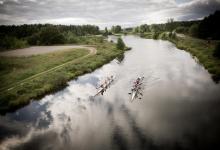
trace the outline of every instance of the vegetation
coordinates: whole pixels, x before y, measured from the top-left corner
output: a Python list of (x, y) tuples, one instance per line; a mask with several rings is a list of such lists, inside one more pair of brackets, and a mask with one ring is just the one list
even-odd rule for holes
[(122, 26), (117, 25), (116, 26), (112, 26), (111, 31), (113, 33), (121, 33), (123, 31), (121, 27)]
[(108, 36), (110, 34), (106, 26), (105, 29), (103, 33), (103, 36)]
[(216, 11), (215, 13), (199, 21), (184, 21), (176, 22), (172, 19), (170, 19), (164, 24), (156, 24), (148, 25), (146, 24), (133, 28), (133, 33), (139, 35), (144, 38), (157, 39), (161, 39), (168, 40), (176, 44), (177, 47), (188, 51), (199, 59), (200, 63), (202, 63), (208, 71), (212, 74), (215, 81), (220, 81), (220, 44), (218, 44), (220, 39), (220, 30), (219, 26), (220, 26), (219, 22), (220, 18), (220, 11)]
[(216, 11), (215, 13), (210, 15), (202, 20), (196, 21), (175, 21), (172, 19), (168, 19), (167, 23), (163, 24), (154, 24), (150, 25), (144, 24), (137, 27), (133, 28), (133, 33), (141, 35), (143, 38), (147, 32), (149, 36), (150, 32), (153, 38), (159, 37), (158, 36), (158, 34), (160, 34), (163, 32), (172, 32), (174, 31), (178, 33), (189, 35), (193, 37), (198, 38), (209, 40), (220, 40), (220, 27), (219, 29), (220, 23), (219, 24), (220, 16), (220, 11)]
[(184, 34), (190, 32), (188, 31), (189, 29), (188, 28), (183, 26), (180, 26), (178, 27), (174, 30), (178, 33), (183, 33)]
[(61, 44), (80, 43), (80, 37), (84, 36), (101, 34), (100, 33), (99, 29), (97, 26), (89, 25), (76, 26), (70, 25), (71, 26), (60, 25), (40, 24), (37, 24), (33, 25), (27, 25), (13, 26), (15, 25), (9, 26), (1, 25), (0, 28), (0, 51), (4, 50), (20, 48), (29, 46), (34, 45), (48, 45)]
[(217, 11), (213, 14), (209, 15), (209, 16), (204, 18), (199, 25), (198, 33), (198, 37), (203, 39), (207, 39), (220, 40), (220, 21), (219, 23), (220, 17), (220, 11)]
[(218, 43), (215, 48), (213, 54), (214, 57), (219, 58), (220, 58), (220, 43)]
[(9, 49), (22, 48), (27, 46), (27, 42), (24, 40), (18, 39), (15, 37), (7, 36), (3, 36), (5, 37), (1, 37), (0, 42), (0, 50), (3, 49)]
[(197, 37), (198, 35), (199, 25), (197, 24), (193, 24), (189, 29), (189, 35), (194, 36), (192, 37)]
[[(79, 50), (70, 51), (66, 51), (34, 56), (22, 58), (1, 58), (1, 62), (0, 66), (1, 70), (0, 75), (1, 79), (0, 104), (0, 112), (3, 113), (20, 107), (30, 102), (31, 99), (40, 97), (44, 95), (49, 92), (57, 90), (65, 86), (68, 80), (73, 79), (82, 74), (91, 72), (97, 68), (110, 61), (116, 57), (124, 54), (124, 50), (118, 49), (115, 44), (106, 41), (101, 37), (96, 37), (82, 37), (83, 41), (88, 44), (93, 46), (97, 49), (97, 53), (94, 55), (87, 55), (88, 51), (83, 49)], [(31, 78), (32, 76), (50, 69), (58, 65), (66, 63), (67, 61), (68, 63), (58, 68)], [(24, 80), (28, 78), (28, 80)]]
[(118, 38), (117, 43), (116, 47), (117, 45), (117, 49), (122, 50), (124, 50), (126, 46), (125, 45), (122, 39), (120, 38)]
[(160, 38), (166, 40), (168, 40), (174, 43), (179, 49), (183, 49), (191, 53), (192, 55), (197, 57), (200, 63), (204, 65), (204, 66), (212, 75), (214, 81), (218, 82), (220, 79), (220, 64), (219, 53), (220, 47), (218, 42), (216, 41), (207, 42), (207, 40), (200, 39), (188, 36), (180, 37), (179, 37), (174, 33), (171, 32), (167, 34), (166, 33), (161, 34)]

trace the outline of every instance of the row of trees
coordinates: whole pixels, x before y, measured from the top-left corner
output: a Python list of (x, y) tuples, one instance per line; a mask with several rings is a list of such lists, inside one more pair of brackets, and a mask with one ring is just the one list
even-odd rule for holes
[(76, 35), (79, 36), (81, 36), (91, 34), (98, 34), (100, 33), (99, 28), (98, 26), (90, 25), (61, 25), (43, 24), (37, 24), (29, 25), (26, 24), (22, 25), (18, 25), (20, 26), (13, 25), (9, 26), (3, 25), (0, 26), (0, 36), (8, 35), (9, 36), (13, 36), (17, 38), (24, 38), (30, 36), (34, 34), (39, 33), (39, 31), (43, 30), (46, 28), (48, 29), (51, 28), (55, 29), (54, 28), (62, 33), (67, 32), (71, 32)]
[(183, 33), (184, 31), (184, 33), (188, 32), (189, 29), (192, 25), (197, 24), (201, 21), (191, 21), (185, 22), (187, 21), (176, 22), (172, 19), (168, 19), (168, 22), (164, 24), (155, 24), (149, 25), (145, 24), (138, 26), (134, 28), (133, 27), (133, 32), (138, 33), (155, 32), (159, 33), (162, 32), (168, 32), (168, 31), (170, 32), (174, 30), (177, 30)]
[(40, 24), (37, 24), (33, 25), (26, 25), (14, 26), (16, 25), (9, 26), (1, 25), (0, 28), (0, 49), (8, 49), (19, 48), (24, 47), (28, 45), (51, 45), (55, 44), (72, 43), (76, 43), (78, 39), (79, 36), (91, 35), (95, 35), (100, 34), (100, 31), (98, 26), (90, 25), (84, 25), (80, 26), (68, 25), (70, 26), (62, 25)]
[(220, 11), (216, 11), (215, 13), (210, 15), (202, 20), (196, 21), (174, 21), (174, 19), (168, 19), (167, 23), (163, 24), (154, 24), (150, 25), (144, 24), (134, 28), (133, 31), (133, 32), (142, 34), (143, 33), (149, 32), (158, 33), (165, 32), (170, 31), (168, 32), (176, 31), (177, 33), (181, 33), (188, 34), (192, 36), (204, 39), (208, 39), (219, 40), (220, 38), (220, 21), (219, 23), (220, 17)]
[(117, 26), (112, 26), (111, 31), (113, 33), (121, 33), (123, 31), (120, 25), (115, 25)]

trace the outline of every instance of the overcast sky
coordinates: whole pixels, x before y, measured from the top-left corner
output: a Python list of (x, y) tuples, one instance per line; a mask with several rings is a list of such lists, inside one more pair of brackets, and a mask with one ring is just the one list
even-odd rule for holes
[(64, 24), (93, 24), (98, 25), (102, 28), (106, 26), (110, 27), (110, 26), (118, 24), (124, 26), (133, 26), (143, 24), (161, 23), (165, 22), (169, 18), (173, 18), (176, 20), (187, 20), (200, 19), (209, 14), (220, 8), (220, 0), (0, 0), (0, 24), (22, 24), (41, 23)]

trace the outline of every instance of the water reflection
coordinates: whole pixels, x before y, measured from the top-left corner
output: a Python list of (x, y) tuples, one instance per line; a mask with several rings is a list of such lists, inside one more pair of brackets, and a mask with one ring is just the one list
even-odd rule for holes
[[(115, 60), (92, 73), (80, 77), (76, 80), (69, 82), (69, 86), (60, 92), (45, 97), (40, 101), (34, 101), (29, 105), (13, 113), (9, 113), (5, 116), (0, 116), (0, 140), (2, 149), (54, 149), (52, 150), (67, 149), (85, 150), (88, 149), (156, 149), (201, 149), (218, 145), (219, 125), (220, 118), (219, 105), (219, 85), (215, 84), (206, 70), (200, 65), (187, 53), (177, 49), (170, 42), (141, 39), (134, 36), (126, 36), (122, 38), (128, 46), (133, 48), (132, 51), (126, 52), (124, 60), (120, 63)], [(128, 93), (131, 87), (133, 80), (138, 76), (145, 76), (145, 86), (143, 99), (130, 102)], [(109, 75), (113, 75), (117, 77), (110, 89), (102, 96), (92, 97), (96, 92), (96, 86), (98, 82)]]

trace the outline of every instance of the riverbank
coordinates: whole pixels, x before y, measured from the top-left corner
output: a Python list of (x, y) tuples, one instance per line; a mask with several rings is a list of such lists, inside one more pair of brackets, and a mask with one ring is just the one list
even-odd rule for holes
[(215, 82), (219, 82), (220, 78), (220, 59), (214, 57), (213, 54), (215, 47), (219, 41), (209, 41), (196, 38), (185, 35), (183, 35), (173, 34), (166, 32), (158, 34), (147, 33), (140, 35), (142, 38), (151, 39), (158, 39), (167, 40), (175, 44), (177, 48), (188, 51), (189, 52), (198, 59), (201, 64), (207, 69), (212, 76), (212, 77)]
[[(116, 49), (116, 44), (108, 42), (104, 40), (99, 37), (90, 40), (86, 40), (85, 43), (91, 45), (96, 49), (96, 53), (91, 54), (85, 49), (79, 49), (72, 51), (58, 52), (28, 57), (18, 58), (10, 58), (2, 57), (0, 66), (2, 71), (0, 75), (1, 79), (1, 83), (0, 102), (0, 113), (4, 113), (21, 107), (29, 103), (32, 99), (36, 99), (41, 97), (48, 93), (56, 91), (66, 86), (67, 81), (74, 79), (83, 74), (91, 72), (96, 69), (109, 62), (118, 56), (123, 55), (124, 51)], [(36, 76), (39, 72), (41, 74)], [(41, 73), (45, 71), (47, 73)], [(60, 65), (60, 67), (55, 67)]]

